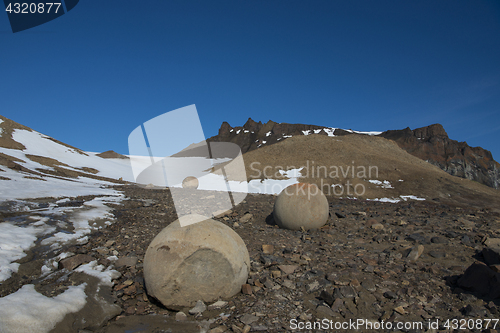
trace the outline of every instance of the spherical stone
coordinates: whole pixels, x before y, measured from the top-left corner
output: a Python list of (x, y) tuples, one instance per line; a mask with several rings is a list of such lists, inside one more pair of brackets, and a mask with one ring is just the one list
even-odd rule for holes
[(182, 228), (178, 220), (172, 223), (161, 231), (153, 240), (147, 249), (144, 261), (144, 276), (148, 294), (159, 300), (165, 307), (175, 310), (179, 310), (184, 307), (193, 307), (199, 299), (206, 303), (215, 301), (220, 298), (228, 298), (233, 296), (241, 290), (241, 286), (246, 283), (250, 269), (250, 261), (248, 251), (245, 244), (238, 234), (223, 223), (210, 219), (183, 227)]
[(279, 227), (294, 230), (300, 230), (302, 226), (305, 230), (322, 227), (327, 222), (329, 214), (329, 206), (327, 198), (324, 194), (315, 184), (298, 183), (286, 187), (278, 196), (275, 202), (273, 214), (275, 221)]
[(199, 182), (197, 178), (192, 176), (188, 176), (183, 180), (182, 185), (183, 188), (190, 188), (197, 189), (199, 185)]

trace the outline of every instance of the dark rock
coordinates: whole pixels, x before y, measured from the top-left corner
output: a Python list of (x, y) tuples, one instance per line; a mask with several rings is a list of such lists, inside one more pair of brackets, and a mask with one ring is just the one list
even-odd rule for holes
[(343, 214), (336, 212), (335, 211), (335, 215), (339, 218), (345, 218), (347, 217)]
[(326, 303), (330, 306), (332, 306), (334, 299), (332, 293), (327, 292), (326, 290), (322, 290), (319, 297)]
[(446, 257), (446, 253), (441, 251), (436, 251), (432, 250), (428, 252), (429, 255), (434, 258), (442, 258)]
[(487, 296), (493, 299), (500, 297), (500, 273), (495, 272), (483, 263), (476, 262), (467, 268), (463, 275), (458, 279), (457, 284), (460, 288), (474, 292), (476, 292), (483, 296)]
[(487, 312), (485, 308), (484, 307), (480, 307), (476, 305), (474, 305), (468, 304), (468, 305), (461, 309), (461, 311), (465, 316), (476, 317), (486, 317)]
[(361, 286), (365, 288), (367, 290), (371, 292), (372, 292), (376, 291), (376, 287), (373, 281), (371, 280), (366, 280), (361, 282)]
[(490, 247), (487, 247), (483, 248), (482, 253), (484, 260), (488, 265), (493, 265), (500, 264), (500, 248), (494, 247), (496, 248)]
[(432, 237), (431, 239), (431, 243), (440, 244), (448, 244), (449, 242), (446, 238), (439, 236), (435, 236), (437, 237)]
[(262, 254), (260, 256), (260, 260), (263, 264), (267, 266), (275, 264), (282, 264), (284, 261), (285, 260), (281, 257), (279, 257), (274, 255), (270, 255)]
[(340, 286), (339, 290), (341, 294), (344, 298), (353, 298), (357, 297), (357, 294), (353, 287), (349, 286)]
[(421, 243), (425, 243), (426, 240), (424, 236), (419, 233), (415, 233), (408, 236), (407, 235), (407, 239), (408, 239), (415, 242)]
[(397, 297), (396, 293), (395, 293), (391, 291), (387, 291), (385, 292), (384, 292), (383, 296), (389, 299), (396, 299)]
[(460, 142), (450, 139), (441, 124), (434, 124), (432, 125), (412, 130), (408, 128), (401, 130), (390, 130), (382, 133), (380, 136), (394, 141), (403, 149), (409, 153), (439, 167), (448, 173), (452, 175), (477, 181), (488, 186), (495, 188), (500, 188), (500, 164), (493, 159), (491, 152), (480, 147), (471, 147), (465, 142)]

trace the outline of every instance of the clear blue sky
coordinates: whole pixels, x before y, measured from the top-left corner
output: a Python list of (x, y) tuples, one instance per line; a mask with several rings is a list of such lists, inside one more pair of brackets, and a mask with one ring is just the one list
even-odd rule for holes
[(226, 120), (233, 126), (242, 125), (250, 116), (253, 120), (313, 124), (360, 130), (379, 130), (415, 128), (441, 122), (451, 138), (488, 149), (500, 161), (500, 1), (423, 0), (413, 1), (256, 0), (248, 1), (120, 1), (116, 0), (94, 1), (84, 0), (62, 17), (32, 29), (12, 34), (6, 13), (0, 15), (1, 52), (0, 57), (0, 114), (62, 141), (88, 151), (112, 150), (128, 154), (127, 140), (129, 133), (138, 125), (165, 112), (195, 103), (207, 138), (216, 134), (221, 123)]

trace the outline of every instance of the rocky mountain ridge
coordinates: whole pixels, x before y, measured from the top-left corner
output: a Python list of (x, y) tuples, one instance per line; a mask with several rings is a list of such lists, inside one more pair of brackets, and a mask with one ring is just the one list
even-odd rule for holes
[(412, 130), (408, 128), (401, 130), (390, 130), (383, 132), (363, 132), (316, 125), (279, 123), (270, 120), (266, 123), (256, 122), (250, 118), (243, 126), (232, 127), (229, 123), (223, 122), (217, 135), (208, 139), (209, 142), (231, 142), (239, 145), (243, 153), (257, 149), (265, 145), (270, 145), (281, 141), (293, 136), (315, 134), (328, 136), (361, 135), (374, 135), (395, 141), (400, 147), (409, 153), (430, 163), (437, 166), (451, 175), (476, 181), (496, 189), (500, 188), (500, 164), (493, 159), (491, 152), (480, 147), (471, 147), (465, 142), (460, 142), (450, 139), (441, 124), (435, 124)]

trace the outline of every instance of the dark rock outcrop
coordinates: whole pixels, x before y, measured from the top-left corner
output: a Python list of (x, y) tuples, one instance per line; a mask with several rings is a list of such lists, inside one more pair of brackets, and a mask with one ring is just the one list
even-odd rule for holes
[(257, 122), (249, 118), (243, 126), (231, 127), (227, 122), (223, 122), (219, 130), (219, 134), (206, 140), (209, 142), (230, 142), (238, 144), (240, 146), (242, 153), (244, 153), (266, 145), (274, 144), (291, 136), (298, 135), (304, 135), (303, 131), (318, 130), (319, 134), (328, 135), (323, 129), (328, 127), (314, 125), (277, 123), (270, 120), (267, 123)]
[(409, 153), (439, 167), (448, 173), (452, 175), (476, 181), (491, 187), (498, 189), (500, 186), (500, 164), (493, 160), (491, 152), (480, 147), (471, 147), (465, 142), (460, 142), (450, 139), (441, 124), (434, 124), (432, 125), (412, 130), (408, 128), (401, 130), (390, 130), (382, 133), (380, 136), (394, 141), (403, 149)]

